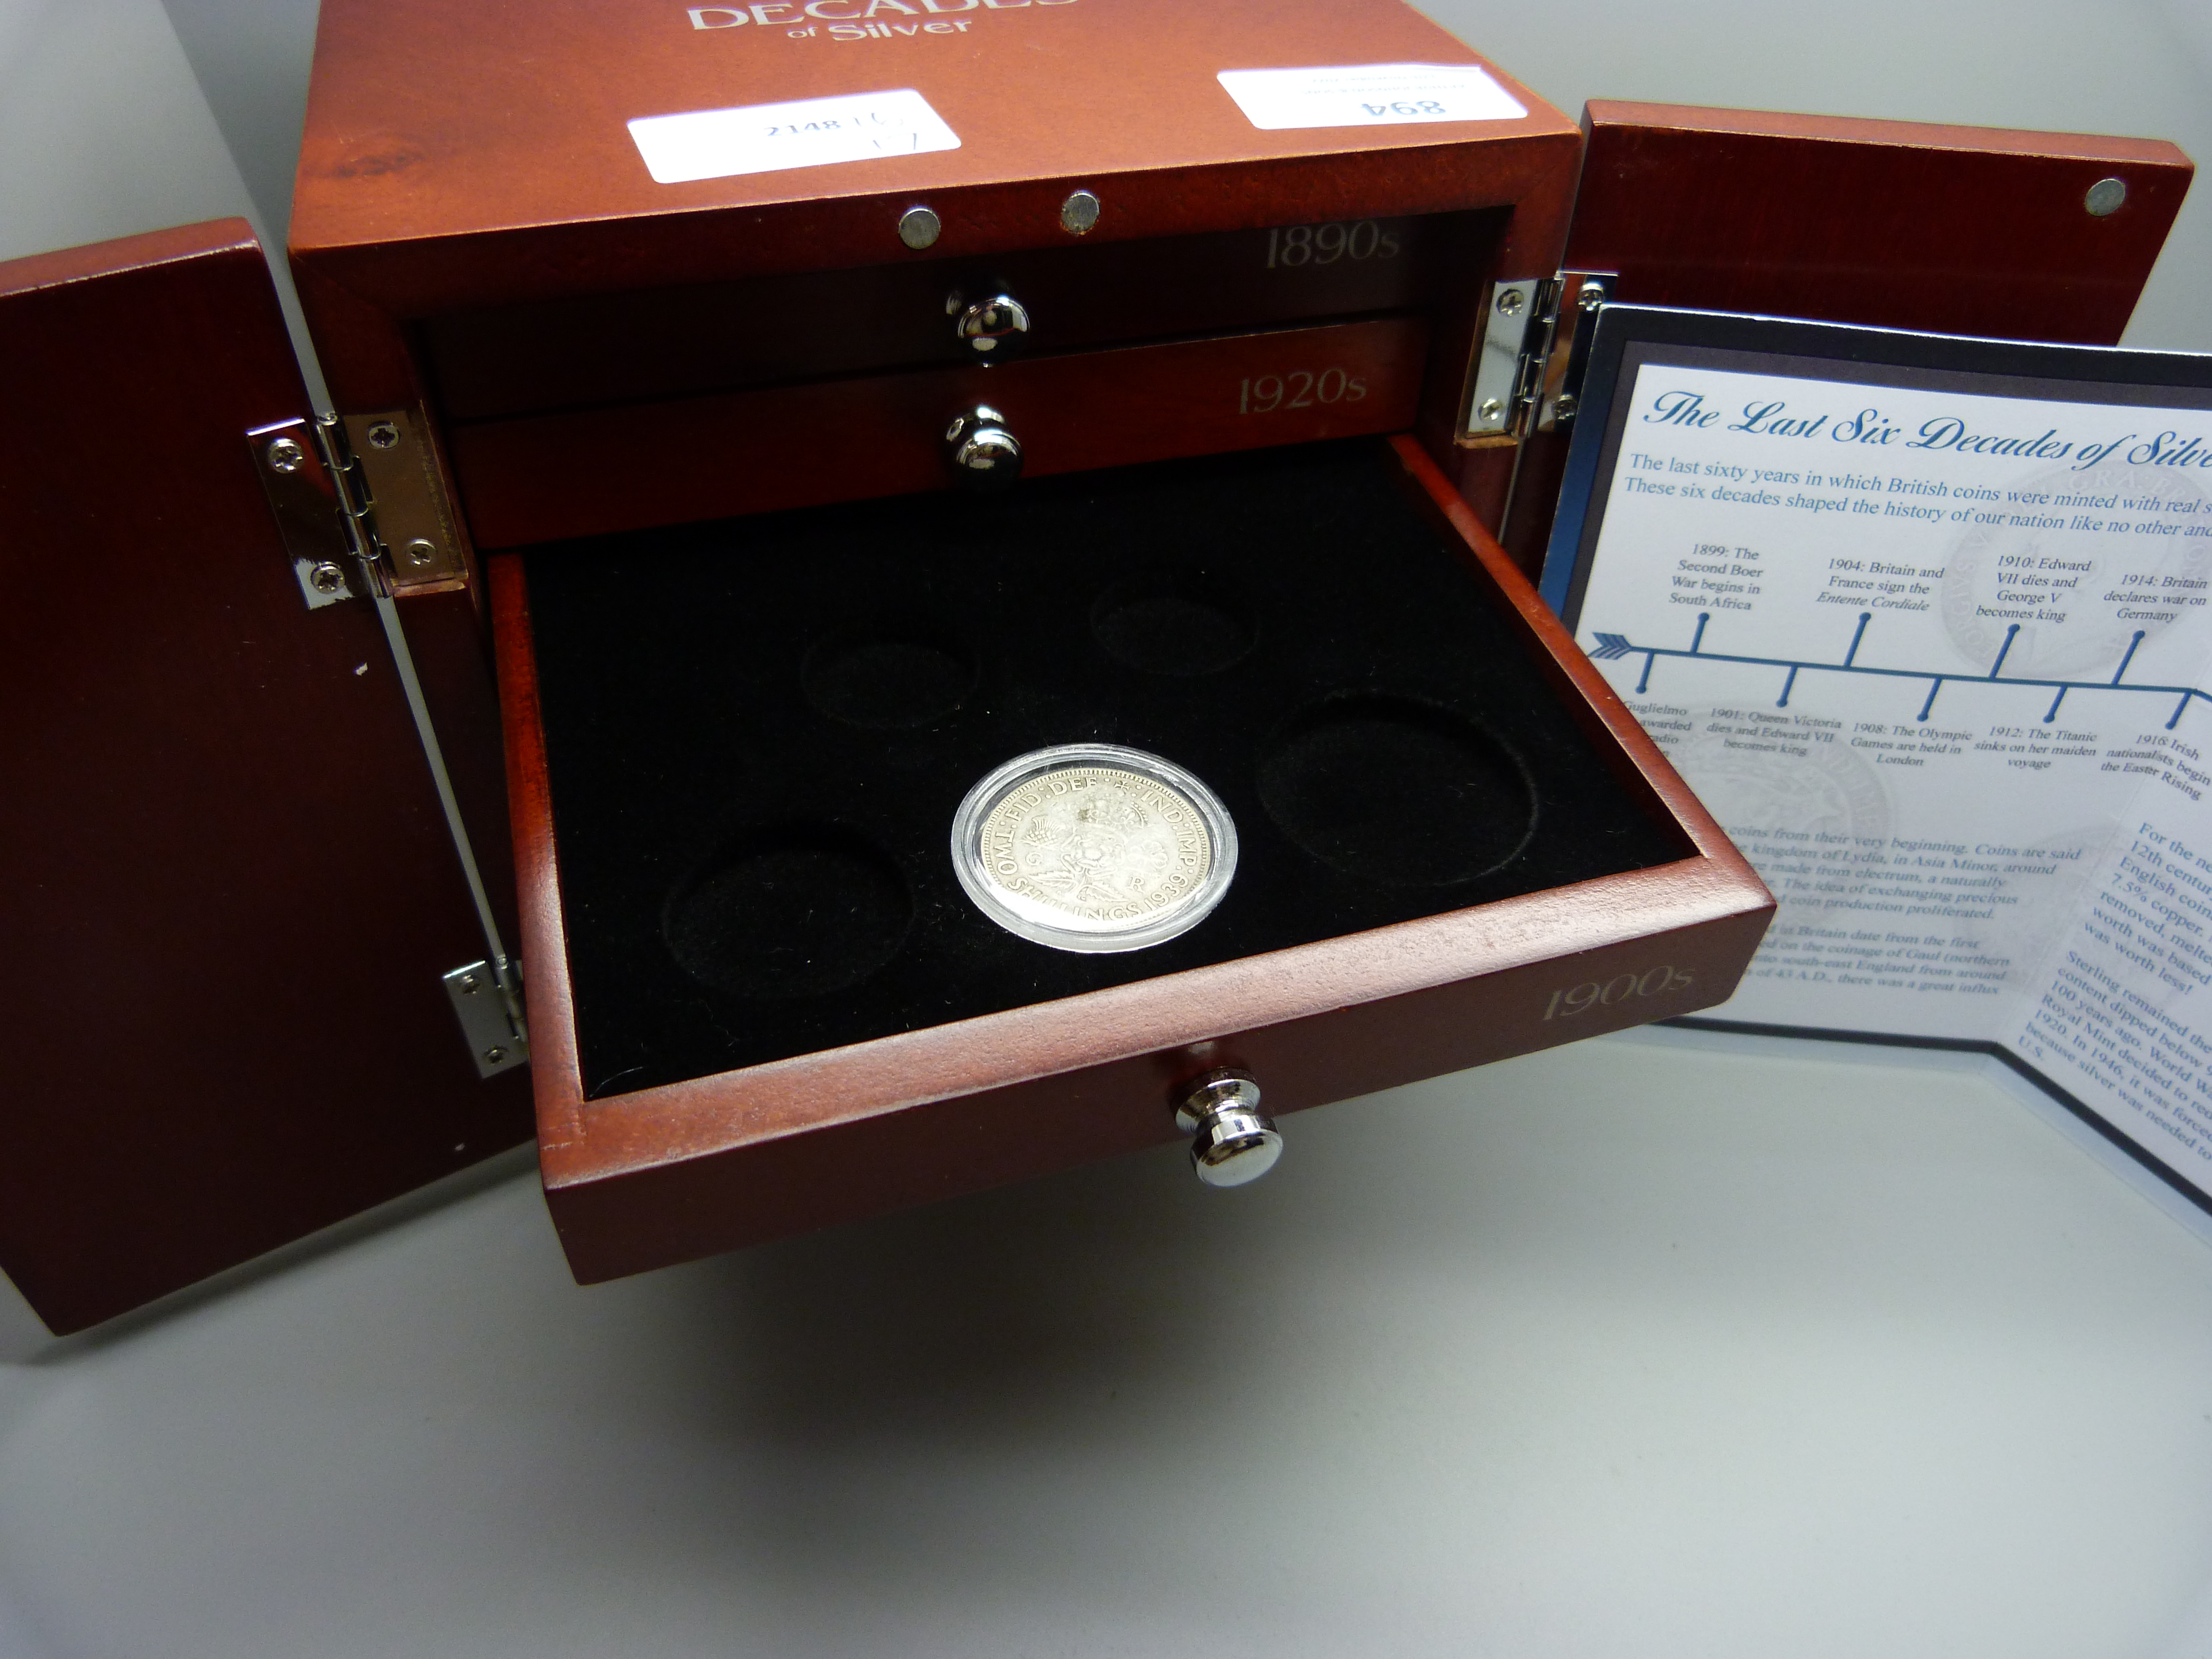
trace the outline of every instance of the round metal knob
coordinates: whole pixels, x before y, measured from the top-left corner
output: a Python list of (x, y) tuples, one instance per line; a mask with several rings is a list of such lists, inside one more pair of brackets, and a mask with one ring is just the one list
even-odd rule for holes
[(1014, 482), (1019, 477), (1023, 459), (1021, 445), (1004, 422), (1004, 417), (989, 405), (978, 404), (952, 419), (945, 434), (944, 447), (950, 463), (959, 479), (972, 487), (986, 489), (1001, 488)]
[(1256, 1180), (1273, 1167), (1281, 1154), (1282, 1139), (1270, 1119), (1258, 1109), (1261, 1093), (1255, 1080), (1244, 1073), (1218, 1069), (1187, 1085), (1176, 1109), (1176, 1123), (1194, 1135), (1190, 1153), (1193, 1167), (1200, 1182), (1213, 1187), (1235, 1187)]
[(1024, 343), (1030, 325), (1027, 308), (1009, 294), (992, 293), (957, 309), (955, 320), (955, 335), (979, 359), (999, 362), (1017, 350)]

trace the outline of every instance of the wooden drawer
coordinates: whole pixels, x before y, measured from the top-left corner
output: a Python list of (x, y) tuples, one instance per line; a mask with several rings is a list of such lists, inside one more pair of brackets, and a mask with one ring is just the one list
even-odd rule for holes
[[(1718, 1001), (1732, 989), (1772, 902), (1415, 444), (1373, 439), (1061, 477), (981, 502), (923, 496), (538, 547), (491, 561), (545, 1178), (553, 1213), (580, 1278), (601, 1279), (1171, 1139), (1176, 1086), (1219, 1064), (1249, 1067), (1283, 1112)], [(1076, 739), (1114, 741), (1169, 756), (1215, 787), (1237, 820), (1243, 861), (1222, 907), (1178, 940), (1115, 957), (1058, 952), (997, 929), (957, 889), (945, 840), (955, 804), (975, 778), (1016, 752)], [(945, 663), (880, 707), (838, 691), (841, 655), (883, 647)], [(1152, 627), (1187, 629), (1192, 651), (1149, 658), (1115, 619), (1149, 604)]]
[(441, 314), (422, 324), (419, 337), (440, 409), (457, 422), (661, 398), (904, 367), (965, 365), (977, 359), (953, 331), (949, 298), (1009, 292), (1028, 309), (1030, 328), (1019, 344), (1031, 355), (1430, 307), (1443, 270), (1479, 254), (1501, 234), (1504, 215), (1497, 212), (1359, 219), (1018, 252), (994, 256), (778, 275)]
[(956, 368), (836, 380), (677, 402), (470, 424), (452, 431), (449, 449), (477, 544), (491, 549), (619, 530), (953, 487), (940, 447), (948, 421), (963, 409), (984, 401), (1002, 413), (1024, 445), (1025, 474), (1032, 476), (1404, 428), (1412, 422), (1423, 376), (1428, 330), (1423, 319), (1395, 319)]

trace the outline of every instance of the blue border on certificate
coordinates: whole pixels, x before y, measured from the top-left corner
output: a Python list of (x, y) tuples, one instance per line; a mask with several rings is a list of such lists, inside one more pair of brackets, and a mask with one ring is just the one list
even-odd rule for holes
[(1618, 303), (1598, 312), (1557, 508), (1539, 582), (1540, 593), (1571, 630), (1577, 627), (1627, 417), (1624, 392), (1646, 363), (1707, 367), (1778, 376), (1944, 390), (1984, 396), (2212, 409), (2212, 356), (1990, 339)]

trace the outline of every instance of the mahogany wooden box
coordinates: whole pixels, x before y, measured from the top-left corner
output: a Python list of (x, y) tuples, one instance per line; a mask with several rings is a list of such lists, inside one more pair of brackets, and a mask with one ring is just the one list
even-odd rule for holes
[[(2115, 339), (2187, 185), (2188, 163), (2163, 144), (1596, 104), (1577, 127), (1491, 65), (1517, 118), (1261, 130), (1223, 90), (1222, 70), (1484, 61), (1393, 0), (1195, 9), (1143, 0), (842, 0), (737, 9), (328, 0), (293, 217), (293, 271), (354, 461), (378, 484), (372, 550), (451, 785), (441, 797), (374, 655), (363, 571), (294, 615), (319, 568), (266, 517), (269, 447), (308, 413), (243, 226), (214, 226), (0, 269), (0, 330), (26, 342), (109, 309), (117, 359), (167, 341), (176, 408), (205, 338), (227, 343), (230, 393), (194, 416), (208, 501), (191, 524), (94, 521), (77, 545), (121, 553), (188, 528), (257, 610), (187, 587), (148, 611), (180, 672), (234, 659), (240, 684), (175, 753), (230, 757), (217, 803), (184, 765), (54, 889), (19, 962), (114, 907), (116, 869), (147, 868), (128, 903), (169, 907), (158, 947), (195, 989), (191, 1064), (116, 1063), (99, 1121), (73, 1107), (83, 1020), (36, 970), (9, 989), (45, 1025), (27, 1044), (33, 1095), (6, 1109), (18, 1189), (0, 1196), (0, 1261), (57, 1330), (87, 1324), (467, 1164), (515, 1137), (515, 1073), (477, 1081), (432, 982), (483, 936), (440, 830), (449, 810), (474, 846), (489, 926), (521, 945), (545, 1191), (577, 1276), (590, 1281), (1171, 1139), (1182, 1088), (1218, 1066), (1251, 1072), (1275, 1115), (1722, 1000), (1758, 942), (1771, 899), (1542, 606), (1502, 545), (1540, 547), (1553, 485), (1577, 292), (2088, 342)], [(1184, 759), (1230, 802), (1248, 855), (1223, 908), (1182, 939), (1127, 956), (1076, 958), (1000, 936), (952, 890), (942, 826), (973, 777), (1026, 746), (1102, 737)], [(958, 148), (659, 185), (625, 125), (638, 118), (897, 89), (920, 93)], [(143, 842), (199, 825), (204, 861), (285, 837), (326, 847), (360, 814), (397, 878), (370, 903), (246, 856), (225, 881), (267, 887), (244, 929), (187, 900)], [(842, 935), (777, 915), (702, 955), (728, 872), (792, 854), (863, 874)], [(307, 965), (369, 933), (386, 1008), (302, 1048), (302, 1008), (249, 1004), (256, 962)], [(94, 448), (113, 402), (40, 356), (15, 453), (64, 462)], [(996, 497), (959, 494), (940, 445), (950, 416), (986, 402), (1022, 441), (1024, 481)], [(1032, 323), (1019, 355), (985, 362), (953, 331), (960, 304), (986, 292), (1020, 296)], [(357, 800), (287, 759), (304, 717), (364, 733)], [(83, 820), (114, 813), (83, 750), (26, 763)], [(321, 704), (302, 705), (239, 641), (289, 628)], [(1427, 834), (1401, 846), (1346, 804), (1395, 786)], [(14, 496), (0, 528), (58, 536), (74, 504)], [(2117, 172), (2130, 185), (2121, 214), (2085, 215), (2087, 186)], [(16, 656), (60, 684), (73, 647), (58, 635)], [(291, 1110), (313, 1049), (345, 1086)], [(860, 672), (918, 662), (937, 702)], [(10, 855), (51, 860), (58, 823), (16, 832)], [(60, 580), (90, 639), (100, 599)]]
[[(1261, 130), (1215, 76), (1253, 66), (1251, 17), (1166, 3), (951, 8), (969, 28), (929, 33), (921, 6), (862, 9), (921, 23), (858, 41), (807, 33), (806, 10), (528, 13), (544, 49), (525, 64), (480, 17), (335, 2), (325, 9), (294, 221), (293, 258), (339, 401), (424, 410), (493, 595), (546, 1193), (573, 1267), (592, 1280), (1174, 1139), (1174, 1104), (1194, 1078), (1224, 1066), (1252, 1073), (1278, 1114), (1711, 1002), (1730, 990), (1771, 908), (1768, 896), (1534, 603), (1460, 492), (1499, 512), (1514, 454), (1474, 412), (1484, 297), (1499, 275), (1540, 266), (1560, 234), (1581, 146), (1573, 125), (1406, 8), (1309, 2), (1269, 9), (1266, 64), (1481, 65), (1504, 112), (1476, 121)], [(1123, 742), (1193, 767), (1231, 804), (1243, 860), (1223, 906), (1183, 939), (1124, 956), (1059, 953), (1000, 931), (954, 889), (945, 834), (965, 787), (1015, 753), (1087, 739)], [(883, 88), (915, 88), (958, 137), (958, 149), (662, 185), (647, 173), (626, 120)], [(958, 499), (940, 435), (980, 403), (1018, 437), (1024, 479), (999, 500)], [(1022, 356), (979, 361), (951, 324), (969, 298), (998, 292), (1028, 312)], [(1394, 797), (1402, 852), (1368, 813)], [(908, 702), (877, 681), (919, 659)]]

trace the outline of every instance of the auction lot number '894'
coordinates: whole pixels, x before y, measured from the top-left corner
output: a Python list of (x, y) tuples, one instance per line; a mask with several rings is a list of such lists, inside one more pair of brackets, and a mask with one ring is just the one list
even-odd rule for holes
[(1667, 964), (1639, 973), (1626, 972), (1603, 982), (1594, 981), (1553, 991), (1543, 1020), (1571, 1018), (1599, 1006), (1611, 1007), (1643, 999), (1660, 997), (1689, 988), (1695, 981), (1692, 973)]

